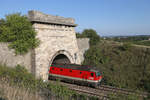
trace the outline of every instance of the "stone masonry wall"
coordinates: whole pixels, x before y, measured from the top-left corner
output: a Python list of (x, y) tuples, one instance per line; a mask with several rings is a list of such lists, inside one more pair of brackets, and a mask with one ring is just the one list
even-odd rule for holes
[(56, 55), (57, 54), (64, 54), (70, 61), (72, 63), (80, 64), (81, 62), (79, 57), (77, 57), (77, 55), (79, 51), (76, 39), (75, 29), (76, 24), (74, 24), (74, 19), (70, 18), (64, 18), (64, 17), (48, 15), (37, 11), (29, 11), (29, 17), (28, 15), (29, 20), (33, 23), (33, 26), (37, 33), (37, 39), (38, 37), (41, 41), (41, 43), (39, 47), (35, 49), (35, 64), (36, 68), (35, 69), (35, 73), (36, 77), (40, 77), (45, 80), (49, 79), (48, 78), (48, 70), (52, 62), (52, 61)]
[(80, 59), (82, 63), (84, 60), (84, 53), (88, 50), (90, 46), (89, 45), (89, 38), (77, 38), (77, 42), (79, 50), (78, 56)]
[(32, 66), (31, 57), (32, 59), (31, 55), (31, 51), (24, 55), (16, 55), (14, 52), (14, 50), (8, 48), (8, 43), (0, 43), (0, 64), (4, 64), (10, 67), (14, 67), (19, 64), (20, 65), (21, 65), (25, 66), (28, 71), (31, 72), (32, 72)]
[(52, 63), (51, 60), (55, 54), (59, 51), (65, 51), (61, 53), (65, 54), (68, 57), (72, 64), (73, 63), (80, 64), (80, 58), (75, 59), (75, 54), (77, 54), (79, 50), (78, 49), (75, 33), (75, 31), (73, 27), (69, 27), (53, 25), (38, 24), (36, 23), (33, 25), (38, 34), (37, 35), (37, 39), (38, 37), (41, 41), (41, 45), (37, 48), (35, 50), (35, 54), (36, 54), (35, 58), (36, 64), (36, 73), (37, 77), (42, 77), (43, 79), (47, 79), (48, 70), (51, 63)]

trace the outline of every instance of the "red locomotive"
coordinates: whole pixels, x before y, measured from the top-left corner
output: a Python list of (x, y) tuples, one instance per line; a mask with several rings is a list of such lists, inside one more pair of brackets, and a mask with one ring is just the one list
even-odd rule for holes
[(99, 71), (95, 68), (88, 66), (81, 65), (71, 64), (52, 64), (49, 71), (49, 79), (60, 79), (61, 81), (65, 81), (78, 84), (92, 86), (96, 87), (96, 86), (100, 85), (100, 84), (102, 77), (102, 76)]

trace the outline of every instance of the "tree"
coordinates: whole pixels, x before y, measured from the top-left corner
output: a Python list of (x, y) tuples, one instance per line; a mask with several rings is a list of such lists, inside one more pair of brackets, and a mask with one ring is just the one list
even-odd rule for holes
[(107, 56), (103, 56), (102, 53), (102, 51), (99, 47), (98, 49), (98, 45), (96, 45), (91, 47), (90, 48), (90, 49), (86, 51), (84, 55), (85, 59), (83, 63), (83, 64), (87, 65), (91, 65), (96, 66), (99, 64), (103, 64), (107, 62), (108, 62), (109, 58)]
[(95, 30), (91, 29), (85, 29), (82, 33), (83, 36), (89, 38), (90, 38), (90, 45), (95, 45), (100, 41), (100, 37)]
[(101, 59), (102, 59), (101, 55), (101, 51), (98, 47), (97, 49), (96, 46), (92, 46), (89, 50), (87, 50), (84, 56), (85, 56), (85, 59), (83, 63), (86, 65), (91, 65), (95, 66), (100, 63)]
[(32, 25), (26, 16), (23, 15), (23, 16), (19, 13), (14, 13), (16, 14), (11, 14), (6, 16), (5, 19), (4, 19), (0, 21), (0, 33), (1, 31), (0, 38), (0, 42), (9, 42), (9, 47), (13, 49), (15, 49), (15, 53), (18, 54), (24, 54), (28, 52), (30, 48), (31, 49), (32, 49), (38, 46), (39, 45), (39, 41), (36, 37), (36, 33), (32, 26)]
[[(4, 19), (0, 19), (0, 28), (4, 23)], [(2, 30), (0, 30), (0, 35), (2, 32)]]
[(81, 33), (77, 32), (76, 35), (77, 38), (85, 38)]

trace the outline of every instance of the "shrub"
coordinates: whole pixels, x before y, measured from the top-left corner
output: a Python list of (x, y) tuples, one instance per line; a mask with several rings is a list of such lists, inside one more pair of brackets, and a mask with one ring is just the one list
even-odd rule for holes
[(63, 98), (65, 100), (69, 100), (69, 96), (70, 98), (72, 96), (76, 93), (70, 90), (66, 87), (59, 84), (59, 82), (58, 80), (56, 84), (52, 84), (48, 85), (48, 87), (46, 88), (48, 88), (52, 91), (54, 92), (55, 96), (59, 98)]
[(77, 38), (84, 38), (86, 37), (81, 34), (82, 33), (77, 32), (76, 35)]
[(83, 63), (83, 64), (87, 65), (91, 65), (95, 66), (99, 64), (103, 64), (108, 62), (109, 61), (109, 57), (108, 56), (104, 56), (102, 53), (102, 49), (97, 47), (99, 46), (97, 45), (90, 47), (90, 49), (86, 51), (84, 55), (85, 59)]
[(15, 14), (7, 15), (6, 18), (0, 21), (0, 42), (7, 42), (11, 43), (9, 45), (10, 48), (15, 49), (15, 53), (18, 54), (24, 54), (28, 52), (29, 50), (34, 48), (38, 46), (39, 45), (39, 41), (36, 37), (36, 33), (34, 29), (32, 28), (32, 24), (30, 22), (27, 18), (26, 16), (22, 16), (21, 14), (17, 13)]
[(100, 38), (96, 31), (92, 29), (85, 29), (82, 33), (82, 35), (90, 39), (90, 43), (91, 47), (92, 45), (96, 45), (100, 40)]
[(124, 45), (120, 46), (120, 50), (125, 51), (131, 48), (132, 47), (131, 43), (127, 42), (128, 43), (124, 43), (122, 44)]
[(79, 38), (89, 38), (90, 40), (90, 46), (96, 45), (100, 40), (100, 37), (95, 30), (91, 29), (85, 29), (85, 31), (84, 29), (82, 33), (76, 33), (76, 37)]

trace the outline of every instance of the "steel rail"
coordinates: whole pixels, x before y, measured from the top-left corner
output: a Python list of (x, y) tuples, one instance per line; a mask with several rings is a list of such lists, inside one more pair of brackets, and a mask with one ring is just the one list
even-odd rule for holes
[[(80, 93), (86, 94), (91, 96), (95, 96), (99, 98), (101, 100), (105, 99), (106, 100), (108, 99), (110, 94), (115, 94), (119, 93), (124, 95), (128, 95), (132, 94), (136, 95), (140, 97), (146, 97), (150, 94), (149, 93), (143, 92), (139, 92), (132, 90), (120, 88), (110, 86), (106, 85), (102, 85), (96, 88), (89, 87), (85, 86), (77, 85), (78, 84), (73, 84), (62, 82), (60, 82), (60, 84), (66, 86), (70, 89), (76, 91)], [(50, 81), (53, 82), (57, 82), (55, 81)]]

